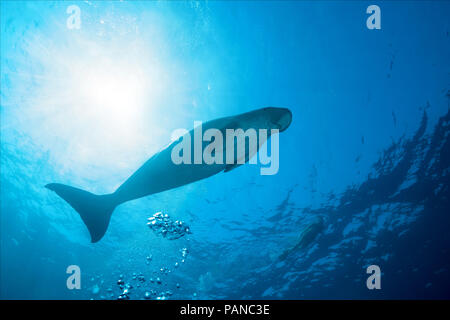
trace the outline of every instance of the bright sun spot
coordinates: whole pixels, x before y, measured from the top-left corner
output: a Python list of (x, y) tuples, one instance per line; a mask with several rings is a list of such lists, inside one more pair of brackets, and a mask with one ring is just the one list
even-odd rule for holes
[(112, 129), (121, 134), (124, 139), (130, 136), (136, 128), (144, 104), (146, 81), (145, 77), (140, 73), (136, 67), (130, 66), (111, 65), (98, 67), (94, 66), (78, 76), (74, 80), (75, 84), (79, 86), (75, 93), (79, 95), (79, 101), (86, 101), (85, 110), (85, 117), (99, 122), (108, 127), (103, 129), (110, 130)]
[(168, 72), (164, 70), (163, 62), (154, 54), (146, 43), (122, 40), (115, 42), (105, 41), (101, 42), (74, 38), (70, 44), (55, 46), (49, 41), (47, 55), (42, 55), (42, 46), (35, 42), (29, 53), (41, 60), (43, 74), (37, 87), (29, 89), (26, 96), (28, 108), (23, 119), (35, 143), (51, 151), (52, 157), (62, 166), (62, 170), (75, 171), (94, 166), (112, 171), (122, 168), (127, 169), (135, 166), (166, 142), (158, 139), (161, 132), (161, 121), (158, 117), (168, 91)]
[(142, 131), (145, 123), (144, 114), (149, 115), (152, 107), (152, 103), (155, 97), (151, 95), (155, 86), (150, 74), (145, 74), (141, 71), (144, 67), (137, 62), (133, 62), (128, 59), (124, 59), (108, 57), (102, 57), (98, 59), (81, 59), (71, 67), (67, 90), (71, 96), (70, 103), (66, 103), (66, 113), (73, 115), (74, 135), (70, 138), (75, 142), (74, 148), (78, 149), (80, 160), (91, 163), (97, 160), (99, 152), (108, 158), (98, 161), (104, 163), (111, 159), (115, 159), (115, 165), (127, 165), (126, 158), (121, 159), (120, 154), (136, 152), (143, 139)]

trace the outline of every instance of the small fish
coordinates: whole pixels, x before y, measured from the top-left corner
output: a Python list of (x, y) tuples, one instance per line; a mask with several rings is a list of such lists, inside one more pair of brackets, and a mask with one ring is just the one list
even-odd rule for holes
[(284, 251), (279, 257), (279, 261), (283, 260), (292, 253), (303, 249), (310, 245), (312, 241), (314, 241), (318, 234), (321, 233), (324, 227), (324, 221), (322, 217), (318, 216), (315, 220), (304, 228), (300, 234), (297, 244), (293, 247)]
[(393, 110), (392, 112), (392, 116), (394, 124), (395, 127), (397, 124), (397, 119), (395, 114)]

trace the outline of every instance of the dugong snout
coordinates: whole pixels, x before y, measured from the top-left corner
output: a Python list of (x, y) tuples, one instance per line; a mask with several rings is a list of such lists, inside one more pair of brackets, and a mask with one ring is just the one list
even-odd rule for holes
[(292, 121), (292, 112), (287, 108), (279, 108), (269, 107), (267, 111), (270, 112), (271, 116), (270, 117), (275, 129), (277, 129), (281, 132), (285, 131), (290, 125)]

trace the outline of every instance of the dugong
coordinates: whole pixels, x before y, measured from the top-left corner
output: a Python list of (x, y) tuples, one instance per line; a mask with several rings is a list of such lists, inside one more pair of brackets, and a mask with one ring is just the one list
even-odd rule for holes
[[(184, 140), (195, 135), (194, 128), (159, 152), (151, 157), (121, 185), (112, 194), (98, 195), (67, 185), (56, 183), (48, 183), (45, 187), (55, 192), (79, 213), (89, 231), (92, 243), (97, 242), (103, 237), (108, 227), (112, 213), (117, 206), (125, 202), (185, 185), (214, 175), (222, 171), (227, 172), (240, 165), (233, 148), (234, 163), (214, 163), (210, 164), (182, 163), (177, 164), (173, 162), (172, 151), (183, 141), (189, 141), (194, 146), (194, 139)], [(292, 120), (292, 112), (286, 108), (267, 107), (241, 114), (209, 121), (202, 124), (202, 130), (216, 129), (225, 135), (228, 129), (245, 131), (249, 129), (255, 129), (260, 137), (260, 129), (268, 130), (266, 140), (274, 129), (282, 132), (288, 128)], [(244, 162), (242, 158), (240, 163), (247, 162), (255, 154), (257, 150), (250, 151), (246, 150)], [(225, 158), (226, 146), (223, 142), (223, 149), (216, 148), (216, 156)], [(200, 141), (202, 151), (208, 145), (204, 141)], [(265, 142), (259, 137), (257, 149)]]

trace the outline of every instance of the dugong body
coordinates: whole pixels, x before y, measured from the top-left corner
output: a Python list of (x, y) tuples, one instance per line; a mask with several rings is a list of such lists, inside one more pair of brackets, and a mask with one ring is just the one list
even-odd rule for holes
[[(237, 161), (231, 164), (225, 162), (208, 164), (204, 163), (198, 164), (174, 163), (172, 156), (175, 147), (184, 139), (185, 135), (154, 155), (148, 160), (134, 173), (113, 193), (104, 195), (96, 195), (80, 189), (57, 183), (51, 183), (45, 186), (55, 192), (72, 206), (80, 215), (91, 235), (91, 242), (97, 242), (102, 238), (108, 227), (111, 215), (115, 207), (125, 202), (185, 185), (211, 176), (223, 171), (227, 172), (238, 166)], [(269, 131), (276, 129), (280, 131), (285, 131), (292, 121), (292, 114), (288, 109), (268, 107), (234, 116), (217, 119), (202, 124), (203, 130), (216, 129), (224, 133), (228, 129), (241, 129), (245, 131), (249, 129), (265, 129)], [(254, 154), (245, 154), (246, 163)], [(226, 152), (225, 148), (218, 151), (225, 157)], [(194, 136), (194, 127), (187, 135)], [(205, 148), (204, 141), (201, 149)]]

